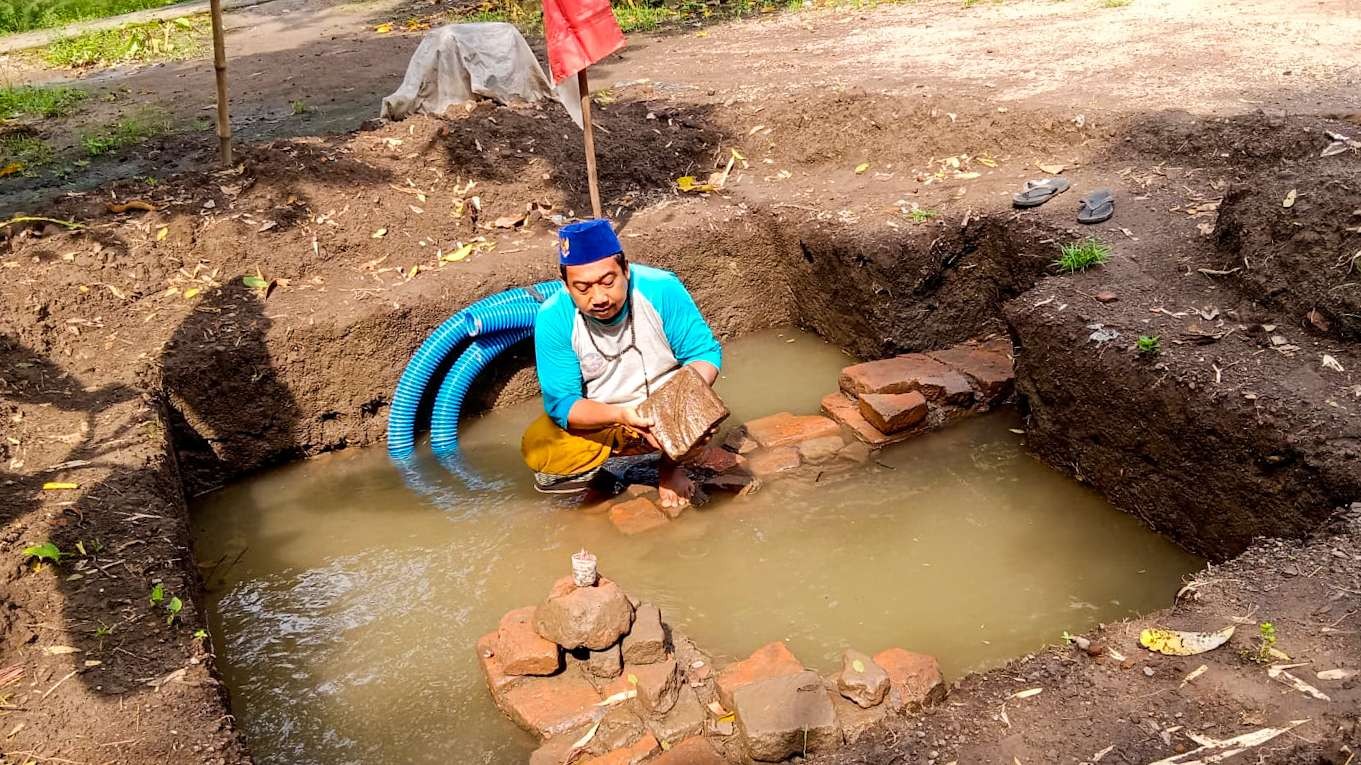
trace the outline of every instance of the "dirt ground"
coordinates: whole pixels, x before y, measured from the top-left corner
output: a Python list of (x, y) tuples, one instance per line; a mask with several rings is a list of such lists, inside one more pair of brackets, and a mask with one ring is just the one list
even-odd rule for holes
[[(843, 762), (1092, 762), (1144, 762), (1196, 747), (1187, 733), (1224, 739), (1268, 725), (1308, 721), (1253, 753), (1261, 762), (1347, 762), (1358, 745), (1356, 679), (1327, 685), (1310, 672), (1355, 665), (1361, 567), (1354, 524), (1335, 515), (1361, 497), (1361, 353), (1353, 333), (1361, 216), (1354, 215), (1361, 151), (1320, 158), (1330, 131), (1361, 136), (1361, 69), (1341, 55), (1361, 31), (1355, 3), (1136, 2), (1120, 9), (1093, 2), (979, 4), (928, 2), (859, 11), (813, 11), (638, 38), (595, 77), (610, 93), (598, 109), (603, 196), (633, 257), (678, 271), (722, 336), (795, 322), (863, 357), (935, 347), (1001, 329), (1016, 341), (1019, 385), (1033, 451), (1180, 543), (1220, 561), (1171, 609), (1094, 635), (1132, 660), (1131, 666), (1057, 649), (961, 680), (949, 703), (831, 758)], [(0, 396), (6, 437), (0, 444), (0, 762), (242, 762), (248, 758), (215, 679), (194, 596), (208, 563), (190, 555), (185, 498), (268, 464), (383, 439), (388, 395), (410, 352), (451, 311), (482, 295), (551, 276), (551, 217), (588, 210), (576, 130), (558, 108), (490, 107), (352, 132), (396, 85), (417, 36), (372, 33), (387, 8), (279, 1), (257, 8), (258, 24), (231, 34), (242, 164), (225, 172), (211, 168), (212, 134), (168, 138), (64, 187), (19, 179), (0, 195), (0, 207), (75, 222), (8, 225), (0, 255)], [(212, 71), (201, 61), (108, 75), (99, 80), (191, 120), (207, 104)], [(1213, 628), (1237, 621), (1241, 636), (1203, 660), (1154, 657), (1130, 642), (1143, 625)], [(1278, 624), (1280, 646), (1332, 700), (1304, 697), (1239, 656), (1264, 618)], [(1008, 195), (1043, 165), (1063, 165), (1075, 188), (1037, 211), (1013, 212)], [(1111, 263), (1075, 277), (1053, 274), (1058, 245), (1090, 234), (1112, 246)], [(1100, 185), (1116, 190), (1117, 217), (1094, 228), (1073, 221), (1077, 197)], [(722, 194), (680, 197), (671, 179), (720, 169), (733, 163)], [(21, 550), (50, 539), (69, 557), (35, 571)], [(149, 596), (155, 584), (184, 602), (175, 619)], [(286, 114), (294, 98), (321, 104), (307, 121)], [(1135, 355), (1140, 334), (1161, 339), (1157, 358)], [(484, 393), (490, 404), (525, 392), (513, 384)], [(138, 199), (155, 209), (115, 212), (110, 203)], [(246, 286), (243, 275), (273, 283), (267, 291)]]

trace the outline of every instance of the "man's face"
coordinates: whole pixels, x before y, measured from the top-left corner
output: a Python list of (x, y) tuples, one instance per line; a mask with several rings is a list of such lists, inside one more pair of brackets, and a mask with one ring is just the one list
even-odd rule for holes
[(601, 321), (609, 321), (619, 314), (626, 301), (628, 289), (627, 266), (621, 266), (618, 258), (612, 257), (584, 265), (566, 267), (565, 279), (566, 287), (578, 309), (583, 313)]

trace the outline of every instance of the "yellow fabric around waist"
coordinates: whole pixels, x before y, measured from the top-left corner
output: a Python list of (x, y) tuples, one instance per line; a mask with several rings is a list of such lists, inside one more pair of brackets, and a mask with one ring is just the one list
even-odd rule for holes
[(625, 426), (617, 425), (594, 431), (570, 432), (561, 428), (544, 413), (528, 427), (522, 438), (522, 455), (529, 468), (537, 473), (559, 476), (581, 475), (598, 468), (613, 454), (635, 452), (641, 439), (637, 432)]

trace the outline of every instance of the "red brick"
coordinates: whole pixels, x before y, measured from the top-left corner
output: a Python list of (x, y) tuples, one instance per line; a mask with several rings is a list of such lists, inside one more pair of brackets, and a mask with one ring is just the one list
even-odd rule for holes
[(828, 418), (817, 415), (797, 416), (786, 412), (776, 414), (750, 421), (745, 424), (746, 433), (762, 447), (769, 448), (791, 445), (814, 438), (840, 434), (839, 426)]
[(892, 684), (888, 698), (889, 706), (896, 711), (915, 709), (944, 700), (946, 690), (937, 660), (931, 656), (907, 651), (900, 648), (890, 648), (875, 654), (872, 660), (888, 673)]
[(745, 459), (739, 455), (729, 450), (714, 446), (708, 446), (700, 454), (698, 458), (688, 464), (692, 467), (713, 473), (720, 474), (739, 469), (744, 465)]
[(843, 369), (840, 379), (840, 386), (843, 391), (852, 396), (874, 393), (886, 394), (919, 391), (929, 400), (943, 400), (957, 404), (967, 404), (973, 399), (973, 390), (967, 378), (938, 361), (923, 354), (908, 354), (887, 359), (854, 365)]
[(845, 446), (845, 441), (839, 432), (838, 434), (833, 436), (823, 436), (802, 442), (797, 446), (802, 461), (811, 464), (819, 464), (834, 459), (839, 451)]
[(748, 455), (748, 468), (753, 475), (759, 478), (765, 478), (796, 470), (801, 464), (799, 450), (796, 446), (788, 445), (774, 448), (762, 449), (753, 452)]
[(859, 412), (879, 431), (886, 434), (898, 433), (921, 423), (927, 418), (928, 406), (925, 398), (918, 390), (906, 393), (896, 394), (862, 394), (859, 401)]
[(928, 355), (968, 378), (982, 397), (989, 401), (997, 401), (1011, 394), (1014, 386), (1014, 371), (1010, 352), (1010, 343), (1006, 342), (1004, 351), (999, 342), (985, 345), (963, 345), (940, 351), (932, 352)]
[(558, 645), (538, 635), (533, 626), (534, 606), (512, 610), (501, 619), (496, 640), (496, 657), (507, 675), (551, 675), (561, 668), (561, 659)]
[(659, 743), (653, 734), (648, 733), (629, 746), (609, 752), (598, 757), (578, 761), (580, 765), (635, 765), (644, 761), (660, 748)]
[(876, 448), (895, 443), (910, 437), (910, 432), (891, 435), (884, 434), (866, 419), (861, 413), (855, 400), (842, 393), (830, 393), (821, 400), (822, 410), (839, 423), (850, 429), (859, 440)]
[(804, 672), (804, 667), (783, 642), (776, 641), (759, 648), (748, 658), (726, 666), (718, 674), (716, 682), (721, 703), (729, 710), (733, 709), (733, 693), (739, 688), (757, 681)]
[(497, 704), (516, 724), (541, 738), (552, 737), (592, 721), (596, 703), (602, 698), (587, 680), (576, 672), (569, 671), (550, 677), (528, 677), (496, 697)]
[(496, 654), (498, 631), (493, 631), (479, 638), (476, 645), (476, 650), (480, 665), (490, 690), (495, 697), (519, 678), (505, 673), (499, 658)]
[(666, 514), (649, 498), (639, 497), (610, 507), (609, 515), (611, 522), (624, 534), (632, 535), (642, 533), (667, 524), (669, 520)]
[(726, 760), (715, 751), (712, 745), (701, 736), (691, 736), (674, 745), (668, 750), (649, 763), (649, 765), (726, 765)]

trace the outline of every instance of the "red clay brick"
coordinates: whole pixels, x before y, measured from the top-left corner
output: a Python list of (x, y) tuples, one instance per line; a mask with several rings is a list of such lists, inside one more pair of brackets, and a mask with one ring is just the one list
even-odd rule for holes
[(684, 739), (656, 758), (648, 765), (726, 765), (726, 762), (702, 736), (693, 736)]
[(602, 698), (587, 680), (575, 672), (571, 671), (550, 677), (528, 677), (495, 697), (498, 705), (516, 724), (542, 738), (548, 738), (592, 721), (595, 705)]
[(660, 748), (659, 742), (651, 733), (647, 733), (628, 747), (617, 749), (597, 757), (579, 761), (580, 765), (635, 765), (644, 761)]
[(1001, 343), (992, 343), (985, 345), (963, 345), (940, 351), (932, 352), (928, 355), (968, 378), (982, 397), (989, 401), (997, 401), (1011, 394), (1014, 386), (1014, 371), (1010, 353), (1010, 343), (1006, 342), (1004, 351)]
[(534, 606), (512, 610), (501, 619), (496, 640), (496, 657), (507, 675), (550, 675), (558, 671), (561, 666), (561, 659), (558, 645), (542, 637), (533, 629)]
[(666, 514), (648, 497), (640, 497), (635, 499), (617, 504), (610, 508), (609, 515), (611, 521), (623, 534), (632, 535), (642, 533), (667, 524), (669, 520)]
[(872, 660), (888, 673), (892, 685), (888, 697), (888, 705), (897, 712), (937, 703), (945, 698), (946, 690), (937, 660), (932, 656), (907, 651), (900, 648), (890, 648), (875, 654)]
[(927, 418), (928, 406), (925, 398), (918, 390), (906, 393), (896, 394), (862, 394), (859, 401), (859, 411), (876, 429), (885, 434), (895, 434), (922, 423)]
[(798, 447), (791, 445), (787, 445), (774, 448), (762, 449), (749, 454), (747, 465), (751, 473), (759, 478), (766, 478), (795, 470), (801, 465), (801, 460)]
[(839, 392), (824, 396), (821, 403), (822, 409), (830, 417), (851, 430), (860, 441), (876, 448), (906, 440), (912, 433), (888, 435), (879, 430), (864, 417), (861, 413), (855, 400)]
[(797, 416), (787, 412), (783, 412), (750, 421), (745, 424), (746, 433), (762, 447), (769, 448), (791, 445), (814, 438), (840, 434), (839, 426), (828, 418), (817, 415), (807, 415)]
[(796, 674), (804, 671), (804, 667), (782, 641), (776, 641), (759, 648), (748, 658), (731, 664), (723, 668), (718, 674), (716, 682), (721, 703), (729, 710), (733, 709), (733, 693), (739, 688), (756, 681)]
[(493, 631), (479, 638), (476, 645), (476, 651), (482, 671), (490, 689), (494, 696), (519, 679), (504, 672), (500, 659), (496, 654), (498, 631)]
[(886, 394), (919, 391), (929, 400), (943, 400), (957, 404), (967, 404), (973, 399), (973, 389), (966, 377), (925, 354), (908, 354), (887, 359), (854, 365), (843, 369), (840, 379), (840, 388), (849, 395), (856, 396), (872, 393)]

